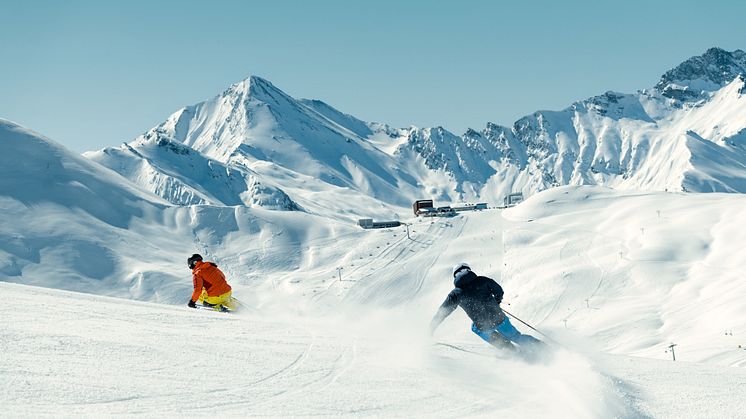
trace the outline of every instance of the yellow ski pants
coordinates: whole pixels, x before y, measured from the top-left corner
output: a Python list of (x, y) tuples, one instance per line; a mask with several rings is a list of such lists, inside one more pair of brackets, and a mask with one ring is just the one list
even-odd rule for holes
[(232, 297), (232, 290), (218, 296), (208, 296), (206, 290), (203, 289), (202, 293), (198, 300), (200, 303), (204, 301), (211, 305), (217, 306), (221, 305), (233, 310), (235, 309), (235, 305), (234, 301)]

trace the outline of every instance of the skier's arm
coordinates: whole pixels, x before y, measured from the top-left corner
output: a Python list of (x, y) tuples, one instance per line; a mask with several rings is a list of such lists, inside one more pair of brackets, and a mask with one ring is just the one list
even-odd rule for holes
[(196, 302), (201, 294), (202, 293), (203, 283), (201, 276), (197, 274), (193, 274), (193, 284), (194, 288), (193, 292), (191, 296), (191, 301), (195, 301)]
[(504, 294), (504, 292), (501, 286), (493, 280), (489, 279), (488, 283), (491, 292), (498, 304), (500, 304), (502, 301)]
[(459, 300), (462, 292), (460, 288), (454, 288), (449, 294), (445, 301), (441, 305), (438, 310), (436, 314), (433, 318), (430, 325), (430, 329), (431, 335), (442, 321), (455, 310), (458, 306)]

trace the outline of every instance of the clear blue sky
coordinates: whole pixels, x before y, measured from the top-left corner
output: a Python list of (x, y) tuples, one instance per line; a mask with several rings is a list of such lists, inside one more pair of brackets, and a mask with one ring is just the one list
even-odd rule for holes
[(353, 1), (193, 1), (185, 0), (67, 1), (0, 0), (0, 117), (23, 124), (79, 152), (120, 144), (155, 126), (179, 108), (211, 98), (231, 84), (254, 74), (265, 78), (292, 96), (320, 99), (363, 120), (384, 122), (397, 126), (442, 126), (460, 135), (469, 127), (481, 129), (489, 121), (509, 126), (519, 117), (540, 109), (562, 109), (574, 101), (611, 90), (629, 92), (654, 85), (662, 73), (691, 56), (700, 54), (716, 45), (727, 50), (746, 49), (746, 1), (550, 1)]

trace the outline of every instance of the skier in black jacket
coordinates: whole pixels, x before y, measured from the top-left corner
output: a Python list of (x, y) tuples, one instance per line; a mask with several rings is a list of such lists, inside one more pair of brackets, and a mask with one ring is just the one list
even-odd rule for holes
[(467, 263), (460, 263), (453, 268), (454, 288), (440, 307), (431, 322), (431, 335), (439, 324), (459, 306), (466, 312), (473, 322), (472, 331), (489, 343), (499, 348), (513, 348), (512, 342), (522, 347), (526, 346), (542, 344), (539, 340), (529, 335), (521, 334), (510, 322), (500, 307), (504, 292), (501, 286), (490, 278), (476, 275)]

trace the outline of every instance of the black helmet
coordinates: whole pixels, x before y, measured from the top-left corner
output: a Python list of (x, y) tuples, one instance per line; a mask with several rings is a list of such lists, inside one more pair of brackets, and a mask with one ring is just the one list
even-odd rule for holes
[(188, 266), (190, 269), (194, 269), (195, 266), (197, 261), (202, 261), (203, 259), (201, 255), (197, 254), (193, 254), (192, 256), (187, 259), (188, 265)]

